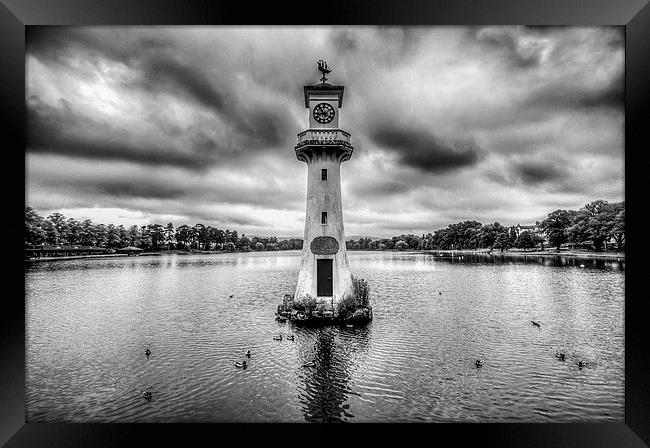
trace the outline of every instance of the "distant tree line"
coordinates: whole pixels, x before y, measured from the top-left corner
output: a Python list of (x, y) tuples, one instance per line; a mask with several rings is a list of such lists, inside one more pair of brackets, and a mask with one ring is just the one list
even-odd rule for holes
[(565, 243), (591, 248), (596, 251), (602, 251), (606, 245), (614, 246), (619, 251), (624, 250), (625, 242), (625, 202), (609, 203), (600, 199), (585, 205), (581, 210), (557, 210), (547, 215), (546, 219), (536, 223), (536, 230), (523, 230), (518, 226), (504, 226), (497, 222), (484, 225), (477, 221), (471, 220), (463, 221), (421, 236), (411, 234), (376, 240), (365, 238), (346, 241), (346, 248), (354, 250), (428, 250), (497, 249), (503, 251), (512, 248), (529, 249), (539, 247), (543, 250), (545, 243), (558, 249)]
[[(625, 202), (609, 203), (600, 199), (585, 205), (581, 210), (557, 210), (548, 214), (545, 219), (536, 223), (536, 230), (523, 230), (518, 226), (504, 226), (497, 222), (485, 225), (475, 220), (463, 221), (421, 236), (410, 234), (375, 240), (364, 238), (346, 241), (346, 248), (353, 250), (454, 250), (483, 248), (503, 251), (514, 247), (526, 250), (538, 247), (544, 249), (545, 243), (558, 249), (564, 244), (573, 244), (599, 251), (614, 246), (620, 251), (625, 247)], [(302, 249), (304, 240), (297, 238), (278, 241), (277, 237), (249, 237), (232, 230), (197, 224), (193, 226), (183, 225), (176, 228), (171, 222), (165, 226), (158, 224), (128, 227), (93, 223), (90, 219), (79, 221), (66, 217), (60, 213), (53, 213), (44, 219), (29, 207), (25, 207), (25, 247), (72, 245), (112, 248), (135, 246), (145, 250), (184, 250), (269, 251)]]
[(43, 245), (60, 246), (89, 246), (113, 249), (134, 246), (146, 250), (195, 250), (256, 251), (302, 249), (302, 239), (291, 239), (278, 241), (277, 237), (249, 237), (234, 230), (216, 228), (199, 223), (193, 226), (183, 225), (176, 228), (171, 222), (164, 226), (160, 224), (136, 225), (126, 228), (122, 225), (104, 224), (95, 224), (89, 219), (78, 221), (73, 218), (67, 218), (60, 213), (54, 213), (45, 218), (41, 217), (31, 207), (25, 207), (25, 247), (39, 247)]

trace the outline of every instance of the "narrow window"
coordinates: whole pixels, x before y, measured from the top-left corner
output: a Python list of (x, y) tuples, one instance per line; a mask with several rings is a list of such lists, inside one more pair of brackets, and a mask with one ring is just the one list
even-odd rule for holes
[(327, 212), (322, 212), (321, 217), (321, 224), (327, 224)]
[(322, 169), (321, 172), (321, 177), (323, 181), (326, 181), (327, 179), (327, 169)]

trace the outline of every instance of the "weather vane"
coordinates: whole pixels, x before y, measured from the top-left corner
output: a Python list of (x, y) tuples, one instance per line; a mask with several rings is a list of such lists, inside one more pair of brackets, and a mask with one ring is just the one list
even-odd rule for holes
[(324, 60), (320, 60), (316, 63), (318, 64), (318, 69), (322, 74), (321, 80), (324, 85), (327, 79), (325, 75), (331, 72), (331, 69), (328, 68), (327, 64)]

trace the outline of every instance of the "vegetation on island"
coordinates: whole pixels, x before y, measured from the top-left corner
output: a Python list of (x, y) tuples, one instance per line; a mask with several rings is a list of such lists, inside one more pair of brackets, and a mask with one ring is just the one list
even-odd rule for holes
[(335, 318), (342, 321), (355, 320), (360, 320), (367, 321), (371, 319), (370, 295), (368, 283), (363, 279), (352, 276), (353, 289), (352, 294), (348, 294), (335, 304), (336, 309), (334, 311), (327, 302), (323, 302), (319, 303), (317, 299), (308, 294), (297, 298), (290, 294), (286, 294), (282, 304), (278, 305), (277, 314), (283, 316), (298, 320), (307, 320), (313, 317), (318, 319), (326, 317)]
[(340, 318), (344, 320), (351, 318), (357, 310), (368, 308), (370, 305), (370, 295), (368, 283), (363, 279), (352, 276), (353, 288), (353, 294), (344, 296), (337, 304), (337, 311)]

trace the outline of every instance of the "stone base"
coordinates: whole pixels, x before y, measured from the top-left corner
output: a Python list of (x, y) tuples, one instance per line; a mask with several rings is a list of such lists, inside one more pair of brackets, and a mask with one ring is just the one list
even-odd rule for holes
[(276, 320), (281, 321), (288, 320), (298, 323), (338, 324), (362, 324), (372, 321), (372, 307), (361, 307), (356, 309), (353, 314), (345, 316), (339, 316), (337, 311), (328, 304), (322, 304), (317, 306), (317, 308), (309, 313), (307, 311), (294, 309), (292, 301), (288, 301), (285, 296), (283, 303), (278, 305), (276, 313)]

